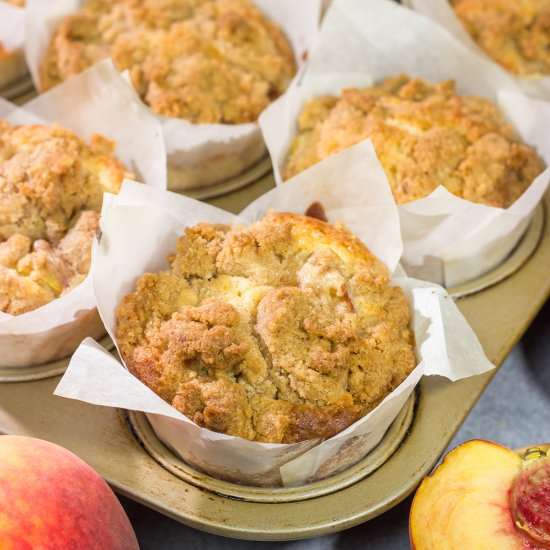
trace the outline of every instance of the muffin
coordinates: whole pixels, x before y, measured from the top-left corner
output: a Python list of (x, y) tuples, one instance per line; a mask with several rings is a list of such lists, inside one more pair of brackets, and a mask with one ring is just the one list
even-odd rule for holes
[(522, 143), (514, 130), (496, 106), (484, 98), (457, 94), (454, 81), (444, 81), (434, 84), (404, 75), (384, 79), (381, 84), (362, 89), (352, 88), (344, 89), (339, 97), (327, 96), (313, 98), (307, 101), (299, 117), (297, 136), (291, 145), (282, 178), (288, 179), (325, 158), (366, 139), (371, 139), (389, 181), (396, 202), (401, 204), (425, 197), (441, 185), (457, 196), (467, 200), (492, 206), (506, 208), (512, 204), (544, 169), (544, 164), (533, 149)]
[(284, 92), (296, 70), (292, 48), (280, 28), (265, 17), (247, 0), (88, 0), (80, 11), (64, 18), (54, 32), (40, 71), (41, 89), (46, 90), (109, 56), (119, 70), (129, 70), (133, 84), (141, 98), (156, 114), (185, 119), (194, 123), (212, 123), (235, 124), (255, 121), (268, 104)]
[(204, 428), (253, 441), (273, 443), (293, 443), (318, 437), (329, 438), (367, 414), (405, 379), (416, 365), (408, 303), (401, 288), (390, 285), (386, 267), (342, 225), (335, 226), (307, 216), (273, 212), (248, 227), (202, 223), (186, 229), (169, 261), (169, 270), (142, 275), (134, 291), (124, 297), (116, 311), (116, 338), (121, 354), (130, 372), (176, 409)]
[(490, 57), (509, 71), (521, 77), (538, 77), (550, 75), (550, 0), (523, 0), (519, 1), (501, 0), (450, 0), (451, 6), (467, 31), (476, 42)]
[(85, 278), (90, 267), (91, 245), (97, 226), (104, 191), (117, 193), (124, 177), (133, 176), (113, 157), (114, 143), (99, 135), (93, 135), (88, 143), (71, 131), (55, 124), (50, 126), (40, 125), (14, 126), (0, 119), (0, 311), (13, 315), (19, 315), (36, 309), (67, 293)]

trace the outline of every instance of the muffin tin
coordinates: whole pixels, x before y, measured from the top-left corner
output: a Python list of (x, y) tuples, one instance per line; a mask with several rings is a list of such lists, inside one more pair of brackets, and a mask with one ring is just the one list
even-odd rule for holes
[[(0, 383), (0, 432), (30, 435), (56, 442), (79, 455), (103, 475), (115, 490), (179, 521), (196, 528), (231, 537), (260, 540), (275, 540), (305, 538), (342, 530), (377, 516), (404, 499), (431, 469), (495, 373), (497, 369), (486, 374), (453, 383), (438, 377), (426, 377), (421, 381), (413, 411), (410, 402), (378, 448), (359, 465), (327, 480), (321, 486), (298, 490), (263, 491), (220, 482), (182, 465), (152, 434), (142, 415), (126, 412), (55, 397), (52, 395), (60, 376), (12, 384)], [(490, 360), (499, 366), (521, 336), (550, 293), (550, 229), (545, 221), (550, 198), (548, 193), (526, 235), (508, 262), (509, 266), (487, 285), (476, 282), (480, 290), (458, 300), (459, 307), (476, 332)], [(236, 212), (274, 185), (273, 178), (268, 174), (246, 188), (209, 201), (217, 206)]]
[[(431, 469), (497, 370), (453, 383), (438, 377), (423, 377), (415, 396), (411, 397), (380, 443), (367, 457), (351, 468), (325, 480), (297, 488), (267, 489), (242, 486), (214, 479), (186, 465), (158, 440), (144, 414), (97, 406), (55, 397), (53, 393), (70, 359), (24, 368), (0, 368), (0, 433), (18, 434), (42, 438), (64, 446), (84, 459), (103, 476), (116, 491), (192, 527), (229, 537), (258, 540), (280, 540), (306, 538), (339, 531), (376, 517), (408, 496)], [(550, 229), (546, 221), (550, 200), (550, 191), (535, 213), (526, 233), (510, 256), (496, 269), (474, 281), (448, 290), (478, 336), (488, 357), (498, 368), (550, 294)], [(184, 193), (235, 213), (274, 186), (269, 158), (265, 157), (240, 176), (206, 187)], [(22, 104), (35, 96), (29, 89), (31, 80), (23, 79), (0, 93)], [(100, 343), (109, 350), (115, 349), (112, 341), (106, 336)]]

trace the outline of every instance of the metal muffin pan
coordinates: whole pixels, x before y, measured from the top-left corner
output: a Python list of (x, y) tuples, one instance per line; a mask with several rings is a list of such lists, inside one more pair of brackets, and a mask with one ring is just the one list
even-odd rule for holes
[[(156, 446), (155, 438), (146, 432), (147, 425), (139, 422), (139, 415), (132, 414), (136, 427), (131, 431), (124, 411), (86, 404), (52, 396), (60, 377), (10, 384), (0, 384), (0, 432), (31, 435), (55, 442), (78, 454), (104, 476), (115, 490), (179, 521), (200, 529), (231, 537), (260, 540), (275, 540), (305, 538), (342, 530), (377, 516), (404, 499), (431, 469), (495, 373), (490, 373), (453, 383), (438, 377), (425, 377), (421, 382), (411, 425), (406, 436), (378, 467), (362, 471), (348, 484), (337, 485), (342, 479), (335, 476), (327, 481), (330, 487), (314, 497), (284, 502), (274, 496), (272, 500), (252, 489), (255, 496), (239, 496), (240, 487), (225, 487), (182, 465), (166, 450)], [(528, 241), (530, 252), (501, 280), (456, 302), (476, 332), (490, 360), (498, 367), (518, 340), (550, 293), (550, 228), (538, 213), (518, 250)], [(213, 204), (236, 212), (274, 185), (272, 176), (268, 175), (255, 183), (231, 194), (211, 200)], [(536, 236), (535, 228), (540, 233), (535, 244), (529, 235)], [(550, 204), (550, 194), (545, 197), (546, 209)]]
[[(307, 538), (342, 530), (368, 520), (386, 511), (408, 496), (434, 465), (496, 371), (453, 383), (438, 377), (425, 377), (420, 383), (415, 403), (410, 399), (377, 448), (359, 463), (338, 475), (300, 488), (284, 489), (262, 489), (223, 482), (194, 470), (174, 456), (157, 438), (143, 414), (96, 406), (52, 396), (69, 359), (46, 365), (0, 370), (0, 432), (40, 437), (59, 444), (78, 454), (100, 473), (116, 491), (192, 527), (235, 538), (262, 540), (277, 540)], [(505, 262), (490, 273), (474, 281), (449, 290), (477, 334), (490, 360), (498, 367), (525, 330), (550, 293), (550, 230), (545, 221), (545, 208), (540, 206), (520, 243)], [(265, 158), (242, 175), (209, 187), (185, 193), (236, 213), (274, 185), (269, 159)], [(32, 98), (36, 93), (31, 92), (14, 100), (20, 104)], [(112, 341), (107, 337), (100, 343), (112, 350)], [(544, 200), (547, 209), (550, 204), (549, 193)]]

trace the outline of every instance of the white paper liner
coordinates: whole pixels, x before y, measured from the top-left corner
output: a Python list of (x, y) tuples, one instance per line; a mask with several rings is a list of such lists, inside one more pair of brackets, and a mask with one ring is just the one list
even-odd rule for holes
[[(106, 406), (119, 407), (145, 412), (159, 438), (186, 462), (214, 476), (236, 482), (257, 485), (296, 485), (331, 475), (356, 462), (378, 443), (423, 374), (439, 374), (454, 380), (482, 373), (492, 368), (475, 335), (445, 291), (436, 285), (406, 278), (393, 281), (405, 290), (412, 312), (411, 327), (414, 331), (419, 365), (402, 384), (368, 415), (336, 436), (326, 441), (314, 440), (289, 445), (256, 443), (203, 429), (170, 406), (133, 376), (114, 358), (88, 338), (74, 355), (67, 371), (56, 390), (57, 395)], [(208, 205), (183, 197), (155, 191), (126, 181), (120, 194), (105, 201), (101, 224), (102, 238), (96, 250), (94, 285), (99, 310), (109, 334), (114, 337), (116, 307), (124, 295), (134, 290), (136, 281), (143, 273), (167, 268), (166, 255), (172, 251), (185, 226), (192, 226), (201, 221), (226, 223), (234, 221), (247, 224), (262, 218), (268, 209), (303, 213), (312, 201), (321, 201), (331, 222), (343, 221), (388, 267), (391, 272), (400, 272), (398, 263), (402, 248), (397, 211), (382, 169), (369, 142), (363, 142), (318, 164), (255, 201), (237, 217)], [(333, 185), (336, 177), (341, 183), (338, 189)]]
[[(445, 30), (424, 17), (391, 1), (335, 0), (324, 19), (317, 43), (301, 81), (264, 111), (259, 121), (273, 162), (276, 181), (282, 184), (281, 171), (297, 129), (297, 118), (307, 98), (325, 94), (339, 94), (343, 88), (352, 86), (363, 87), (403, 72), (435, 82), (447, 79), (455, 79), (459, 93), (483, 96), (497, 103), (516, 128), (524, 141), (534, 147), (548, 165), (550, 161), (550, 143), (548, 136), (550, 104), (543, 101), (527, 98), (509, 75), (494, 64), (474, 54)], [(548, 169), (538, 177), (515, 203), (506, 209), (481, 205), (456, 197), (441, 186), (427, 197), (399, 206), (405, 251), (402, 261), (410, 275), (442, 284), (449, 287), (469, 281), (489, 271), (501, 262), (517, 244), (548, 185), (550, 173)]]
[[(180, 118), (157, 116), (161, 122), (166, 145), (170, 170), (170, 189), (180, 190), (208, 185), (234, 176), (256, 163), (267, 152), (257, 122), (242, 124), (194, 124)], [(266, 15), (280, 25), (292, 45), (298, 65), (305, 58), (316, 36), (320, 17), (322, 0), (254, 0), (254, 4)], [(80, 9), (86, 0), (28, 0), (26, 12), (28, 39), (26, 47), (27, 62), (35, 85), (39, 90), (39, 70), (52, 35), (60, 21), (66, 16)]]
[(8, 53), (5, 55), (0, 55), (0, 89), (6, 87), (27, 73), (27, 69), (23, 53), (23, 48), (25, 41), (25, 25), (24, 10), (0, 0), (0, 44)]
[[(20, 108), (0, 98), (0, 117), (14, 124), (50, 124), (55, 122), (73, 130), (87, 141), (93, 133), (99, 133), (116, 142), (115, 156), (143, 182), (159, 189), (166, 189), (166, 157), (160, 124), (147, 109), (133, 99), (134, 92), (107, 61), (31, 101)], [(0, 312), (0, 367), (14, 367), (45, 363), (66, 356), (74, 351), (84, 336), (91, 335), (98, 337), (105, 332), (96, 310), (90, 274), (85, 281), (63, 296), (33, 311), (16, 316)]]
[(0, 0), (0, 43), (8, 50), (15, 50), (23, 47), (25, 40), (25, 22), (24, 9)]
[(407, 0), (407, 3), (415, 10), (436, 22), (448, 30), (456, 38), (478, 55), (482, 56), (510, 75), (515, 78), (519, 86), (528, 94), (543, 99), (550, 100), (550, 76), (532, 77), (520, 77), (507, 71), (489, 56), (475, 41), (464, 27), (447, 0)]

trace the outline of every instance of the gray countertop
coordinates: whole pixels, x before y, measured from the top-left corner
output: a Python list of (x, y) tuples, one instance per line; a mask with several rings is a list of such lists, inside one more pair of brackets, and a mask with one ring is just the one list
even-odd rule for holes
[[(489, 439), (512, 448), (517, 448), (550, 441), (550, 301), (541, 311), (521, 341), (511, 353), (449, 446), (449, 450), (465, 441), (476, 438)], [(198, 531), (178, 523), (127, 499), (120, 499), (134, 527), (142, 550), (151, 549), (159, 550), (180, 548), (222, 550), (244, 550), (263, 547), (298, 550), (352, 549), (388, 549), (395, 550), (408, 549), (408, 516), (411, 498), (407, 499), (392, 510), (369, 522), (343, 532), (309, 540), (273, 543), (232, 540)]]

